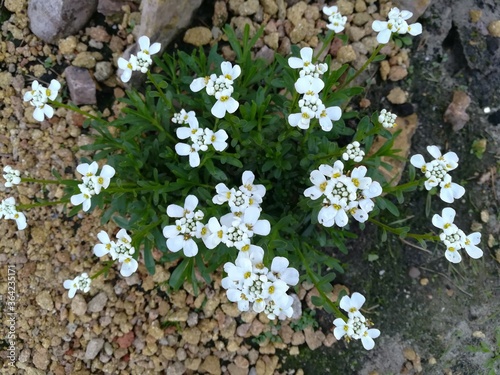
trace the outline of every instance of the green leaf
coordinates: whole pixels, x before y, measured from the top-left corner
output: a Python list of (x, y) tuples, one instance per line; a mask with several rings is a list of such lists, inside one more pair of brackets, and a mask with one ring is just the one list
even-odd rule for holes
[(316, 306), (321, 307), (319, 306), (323, 306), (323, 299), (317, 296), (312, 296), (311, 298), (311, 302)]
[(178, 264), (174, 271), (173, 271), (169, 280), (169, 284), (174, 290), (178, 290), (182, 286), (184, 282), (188, 277), (190, 275), (192, 266), (192, 258), (184, 258), (180, 264)]
[(152, 244), (150, 240), (146, 239), (144, 242), (144, 246), (143, 251), (146, 269), (147, 269), (150, 275), (154, 275), (155, 271), (155, 261), (152, 255)]

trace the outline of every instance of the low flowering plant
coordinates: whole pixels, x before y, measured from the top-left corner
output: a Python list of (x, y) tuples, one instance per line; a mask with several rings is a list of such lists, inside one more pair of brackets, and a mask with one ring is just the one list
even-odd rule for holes
[[(73, 205), (68, 214), (102, 209), (101, 223), (113, 220), (120, 228), (115, 241), (107, 232), (99, 231), (93, 253), (104, 260), (104, 268), (90, 277), (85, 273), (63, 283), (71, 298), (79, 291), (88, 292), (92, 280), (118, 263), (122, 277), (129, 277), (143, 263), (149, 273), (154, 274), (156, 263), (169, 264), (171, 275), (167, 284), (177, 290), (188, 280), (195, 293), (199, 292), (200, 277), (208, 284), (215, 269), (224, 270), (222, 284), (228, 299), (238, 305), (239, 310), (263, 313), (270, 319), (284, 319), (293, 316), (291, 291), (301, 280), (313, 283), (319, 293), (311, 301), (336, 316), (332, 328), (336, 339), (361, 340), (364, 349), (371, 350), (381, 332), (360, 312), (366, 298), (359, 293), (340, 296), (339, 301), (329, 300), (330, 282), (344, 271), (340, 261), (324, 250), (326, 246), (347, 254), (346, 241), (357, 237), (354, 231), (367, 225), (378, 225), (385, 236), (388, 232), (422, 242), (426, 240), (443, 242), (447, 248), (445, 257), (453, 263), (461, 260), (458, 250), (463, 249), (473, 258), (481, 257), (479, 232), (466, 235), (453, 224), (454, 214), (447, 208), (431, 222), (443, 232), (439, 235), (410, 233), (409, 227), (395, 227), (376, 219), (382, 212), (398, 217), (399, 211), (394, 202), (404, 201), (404, 194), (423, 185), (429, 190), (440, 187), (440, 197), (449, 204), (463, 195), (462, 188), (451, 182), (448, 172), (457, 167), (458, 157), (450, 152), (443, 155), (435, 145), (427, 148), (435, 159), (427, 164), (421, 155), (412, 156), (408, 182), (394, 187), (380, 170), (392, 168), (382, 158), (399, 157), (392, 146), (400, 131), (388, 131), (395, 126), (396, 116), (384, 109), (373, 113), (356, 112), (348, 103), (364, 89), (353, 84), (370, 63), (382, 59), (380, 44), (357, 72), (346, 64), (334, 70), (330, 54), (324, 61), (317, 60), (336, 37), (345, 40), (340, 33), (346, 20), (334, 6), (323, 9), (332, 25), (317, 53), (310, 47), (292, 48), (292, 57), (275, 54), (273, 63), (252, 59), (252, 48), (264, 30), (258, 30), (252, 38), (247, 26), (242, 43), (230, 27), (225, 28), (227, 39), (236, 56), (235, 61), (226, 61), (218, 54), (216, 45), (207, 53), (202, 49), (158, 57), (161, 46), (145, 37), (139, 38), (140, 51), (128, 59), (118, 59), (122, 82), (128, 82), (133, 71), (147, 76), (147, 85), (143, 94), (131, 87), (122, 101), (126, 106), (121, 117), (110, 122), (72, 106), (57, 102), (50, 88), (44, 92), (36, 81), (24, 98), (39, 109), (34, 118), (41, 121), (40, 111), (48, 104), (71, 109), (88, 117), (85, 125), (96, 130), (95, 142), (83, 148), (95, 152), (93, 161), (85, 160), (75, 168), (82, 180), (63, 180), (55, 173), (56, 180), (40, 180), (24, 177), (10, 169), (5, 169), (6, 186), (27, 182), (64, 184), (67, 194), (58, 203)], [(412, 13), (394, 8), (389, 14), (389, 22), (373, 22), (381, 43), (397, 40), (400, 34), (420, 34), (419, 24), (408, 25), (406, 21)], [(25, 209), (48, 204), (16, 205), (13, 197), (0, 203), (0, 217), (15, 219), (20, 230), (26, 227)], [(414, 166), (421, 169), (426, 178), (416, 179)], [(378, 149), (372, 148), (377, 139), (384, 140)]]

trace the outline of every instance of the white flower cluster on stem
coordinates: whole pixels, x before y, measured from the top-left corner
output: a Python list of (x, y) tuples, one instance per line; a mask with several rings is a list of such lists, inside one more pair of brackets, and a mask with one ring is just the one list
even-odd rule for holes
[(372, 181), (371, 177), (366, 177), (367, 170), (365, 166), (361, 166), (354, 168), (349, 176), (345, 175), (343, 171), (344, 166), (341, 161), (336, 161), (333, 166), (323, 164), (319, 166), (318, 170), (313, 170), (310, 175), (310, 179), (314, 186), (309, 187), (304, 191), (304, 195), (314, 200), (323, 197), (322, 207), (318, 215), (318, 221), (326, 227), (331, 227), (335, 224), (340, 227), (344, 227), (348, 222), (348, 214), (358, 221), (362, 223), (368, 219), (368, 214), (374, 209), (374, 203), (371, 199), (379, 196), (382, 192), (382, 186), (376, 181)]
[(117, 62), (118, 66), (122, 71), (120, 79), (124, 82), (128, 82), (132, 76), (132, 72), (139, 71), (146, 74), (153, 62), (151, 56), (159, 52), (161, 48), (161, 43), (153, 43), (151, 46), (149, 37), (145, 36), (141, 36), (138, 40), (140, 50), (136, 55), (132, 54), (128, 61), (122, 57), (119, 58)]
[(390, 129), (395, 127), (396, 125), (396, 120), (397, 116), (394, 114), (390, 112), (383, 108), (379, 115), (378, 120), (382, 125), (385, 128)]
[(440, 198), (447, 203), (453, 203), (455, 199), (461, 198), (465, 193), (465, 189), (461, 186), (453, 182), (451, 177), (448, 172), (457, 168), (458, 166), (458, 158), (457, 154), (453, 152), (449, 152), (443, 155), (437, 146), (427, 146), (427, 150), (435, 159), (426, 163), (424, 157), (420, 154), (413, 155), (410, 159), (411, 164), (422, 171), (427, 179), (424, 184), (426, 189), (430, 190), (434, 187), (440, 186)]
[(354, 142), (349, 144), (346, 146), (346, 150), (342, 155), (343, 160), (347, 161), (349, 160), (353, 160), (353, 161), (358, 163), (362, 161), (365, 154), (365, 152), (360, 148), (360, 144), (358, 141), (354, 141)]
[(226, 289), (227, 298), (232, 302), (236, 302), (240, 311), (248, 311), (251, 305), (253, 311), (257, 313), (264, 312), (269, 319), (273, 320), (277, 317), (283, 319), (291, 317), (293, 313), (292, 304), (294, 299), (286, 293), (290, 286), (296, 285), (299, 280), (299, 274), (296, 269), (289, 267), (289, 261), (283, 257), (275, 257), (272, 261), (270, 271), (263, 263), (264, 252), (262, 248), (251, 245), (249, 249), (245, 251), (240, 251), (234, 263), (228, 262), (224, 265), (224, 271), (229, 275), (222, 279), (221, 286)]
[(132, 245), (132, 240), (125, 229), (120, 229), (116, 236), (117, 241), (111, 241), (108, 235), (105, 231), (100, 231), (97, 236), (101, 243), (94, 246), (93, 251), (96, 256), (101, 257), (109, 254), (113, 260), (117, 260), (121, 264), (120, 273), (123, 277), (128, 277), (136, 271), (138, 267), (138, 262), (133, 256), (135, 252), (135, 249)]
[(178, 155), (183, 156), (189, 156), (189, 165), (194, 168), (200, 166), (200, 160), (199, 151), (206, 151), (210, 145), (217, 151), (223, 151), (227, 146), (227, 142), (228, 136), (225, 130), (221, 129), (215, 132), (207, 128), (201, 128), (193, 110), (187, 113), (183, 108), (181, 112), (173, 115), (172, 122), (183, 125), (186, 124), (190, 127), (180, 127), (176, 129), (176, 134), (178, 138), (182, 140), (190, 138), (191, 144), (184, 143), (180, 142), (175, 145), (175, 149)]
[(2, 218), (15, 220), (19, 230), (24, 230), (27, 226), (27, 222), (24, 213), (18, 211), (15, 203), (15, 199), (12, 197), (8, 197), (10, 198), (5, 199), (0, 202), (0, 219)]
[(471, 258), (476, 259), (482, 257), (483, 251), (476, 246), (481, 242), (481, 233), (475, 232), (467, 235), (453, 223), (455, 218), (456, 212), (453, 208), (447, 207), (442, 210), (441, 215), (435, 214), (432, 219), (432, 224), (436, 227), (442, 230), (439, 236), (441, 240), (446, 246), (445, 256), (447, 260), (453, 263), (459, 263), (462, 258), (459, 252), (460, 249), (464, 249)]
[(47, 104), (49, 100), (53, 101), (57, 98), (58, 92), (61, 86), (61, 84), (56, 80), (52, 79), (48, 88), (45, 87), (35, 80), (32, 83), (31, 90), (25, 93), (23, 99), (24, 101), (28, 101), (31, 105), (35, 107), (33, 114), (33, 118), (38, 121), (43, 121), (45, 117), (49, 118), (53, 118), (54, 110), (51, 106)]
[(83, 175), (82, 180), (83, 183), (78, 185), (81, 193), (71, 196), (70, 202), (74, 205), (82, 204), (83, 211), (88, 211), (91, 206), (91, 197), (100, 193), (101, 189), (105, 189), (110, 185), (110, 180), (115, 174), (115, 169), (108, 165), (104, 165), (99, 175), (97, 175), (98, 165), (95, 161), (90, 164), (86, 163), (83, 163), (77, 166), (77, 171)]
[(419, 23), (408, 25), (407, 20), (413, 16), (412, 12), (405, 10), (400, 11), (397, 7), (392, 8), (388, 14), (388, 21), (375, 20), (372, 24), (372, 29), (376, 32), (378, 32), (377, 41), (382, 44), (388, 43), (393, 33), (398, 34), (404, 34), (408, 33), (413, 36), (418, 35), (422, 33), (422, 25)]
[(372, 324), (369, 320), (364, 317), (360, 310), (366, 299), (362, 294), (356, 292), (350, 297), (345, 295), (340, 302), (340, 308), (344, 310), (348, 313), (348, 318), (347, 322), (341, 318), (335, 319), (333, 323), (335, 327), (333, 332), (336, 339), (340, 340), (343, 336), (348, 343), (351, 339), (361, 340), (363, 347), (367, 350), (372, 350), (375, 344), (373, 339), (380, 336), (380, 330), (371, 328)]
[(211, 113), (218, 118), (223, 118), (227, 112), (232, 114), (238, 109), (239, 103), (231, 96), (234, 91), (233, 84), (235, 79), (239, 77), (241, 73), (241, 68), (237, 65), (233, 65), (229, 62), (225, 61), (221, 63), (221, 68), (222, 74), (217, 77), (215, 74), (209, 76), (201, 77), (194, 79), (190, 85), (190, 89), (194, 92), (198, 92), (205, 88), (208, 95), (213, 96), (217, 99), (216, 103), (212, 106)]
[(75, 279), (71, 280), (65, 280), (63, 285), (65, 289), (69, 289), (68, 294), (69, 298), (73, 298), (78, 290), (80, 290), (85, 293), (87, 293), (90, 289), (91, 280), (87, 273), (82, 273), (82, 274), (76, 277)]
[(347, 16), (342, 16), (338, 10), (338, 6), (333, 6), (329, 7), (325, 5), (322, 10), (324, 14), (328, 17), (329, 24), (327, 24), (327, 28), (334, 31), (336, 34), (344, 30), (347, 20)]
[(300, 52), (301, 58), (295, 57), (289, 57), (288, 62), (289, 66), (294, 69), (301, 69), (299, 73), (299, 77), (295, 84), (295, 88), (298, 93), (303, 95), (299, 101), (300, 113), (293, 113), (288, 116), (288, 122), (293, 127), (298, 127), (301, 129), (308, 129), (310, 125), (311, 120), (315, 118), (319, 120), (319, 124), (324, 131), (330, 131), (333, 126), (332, 121), (336, 121), (340, 119), (342, 114), (340, 107), (336, 106), (326, 108), (319, 97), (319, 94), (324, 87), (324, 83), (320, 76), (328, 70), (328, 66), (324, 63), (316, 64), (312, 64), (313, 50), (309, 47), (303, 47)]
[(5, 183), (5, 187), (11, 187), (20, 183), (21, 181), (20, 175), (20, 171), (18, 170), (13, 169), (10, 165), (8, 165), (3, 168), (3, 176), (6, 181)]

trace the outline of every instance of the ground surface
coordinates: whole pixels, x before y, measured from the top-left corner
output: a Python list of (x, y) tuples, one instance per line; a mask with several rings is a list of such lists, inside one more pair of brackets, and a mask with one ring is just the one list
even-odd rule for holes
[[(79, 272), (99, 269), (91, 252), (98, 230), (114, 230), (112, 225), (105, 228), (98, 225), (99, 212), (68, 220), (61, 207), (29, 210), (29, 229), (19, 233), (12, 222), (0, 221), (1, 296), (6, 294), (7, 265), (15, 265), (18, 292), (17, 349), (17, 369), (2, 368), (2, 373), (53, 374), (123, 373), (218, 374), (226, 371), (232, 375), (247, 374), (250, 368), (256, 368), (258, 373), (272, 374), (279, 363), (283, 365), (279, 372), (314, 374), (452, 374), (473, 375), (485, 373), (489, 354), (473, 353), (465, 348), (485, 342), (489, 348), (496, 348), (495, 331), (500, 325), (498, 250), (500, 181), (497, 176), (500, 134), (500, 47), (500, 39), (489, 36), (486, 27), (490, 21), (500, 19), (500, 6), (493, 1), (433, 1), (421, 19), (425, 32), (412, 43), (409, 74), (404, 81), (381, 81), (377, 73), (368, 93), (374, 111), (383, 107), (394, 110), (400, 116), (417, 115), (419, 127), (412, 141), (411, 153), (425, 153), (425, 146), (432, 144), (457, 152), (462, 160), (453, 177), (467, 188), (467, 194), (456, 207), (459, 225), (466, 231), (471, 227), (482, 232), (484, 257), (477, 261), (466, 260), (458, 266), (452, 266), (442, 257), (442, 246), (429, 246), (430, 254), (390, 236), (384, 243), (375, 228), (367, 227), (358, 240), (349, 244), (352, 250), (342, 260), (351, 264), (340, 282), (368, 296), (370, 316), (382, 333), (374, 350), (368, 353), (357, 344), (335, 343), (330, 332), (332, 317), (320, 311), (315, 314), (322, 328), (295, 332), (287, 326), (269, 335), (267, 322), (250, 314), (241, 317), (225, 299), (217, 281), (198, 298), (187, 285), (179, 294), (165, 293), (165, 287), (155, 287), (169, 277), (169, 269), (160, 267), (154, 277), (149, 276), (142, 265), (136, 277), (124, 280), (115, 272), (94, 283), (92, 293), (69, 300), (61, 283)], [(73, 59), (60, 53), (61, 46), (45, 46), (29, 33), (22, 3), (21, 9), (2, 28), (6, 43), (2, 47), (2, 69), (12, 73), (11, 80), (2, 81), (2, 119), (0, 125), (1, 165), (10, 164), (34, 178), (50, 178), (50, 169), (55, 168), (66, 178), (74, 178), (74, 169), (81, 154), (77, 146), (91, 141), (88, 134), (82, 135), (81, 119), (60, 109), (53, 120), (40, 124), (31, 122), (29, 110), (21, 101), (22, 93), (32, 76), (51, 79), (50, 67), (39, 68), (49, 55), (62, 63), (51, 66), (57, 73)], [(473, 101), (467, 111), (471, 119), (458, 133), (442, 120), (455, 90), (465, 91)], [(408, 196), (403, 211), (415, 233), (434, 230), (424, 214), (426, 191), (421, 191)], [(26, 204), (35, 197), (55, 199), (63, 194), (56, 188), (43, 189), (38, 185), (18, 188), (18, 200)], [(396, 85), (409, 93), (408, 103), (393, 106), (385, 97)], [(119, 47), (103, 51), (103, 59), (120, 52), (132, 40), (122, 28)], [(481, 160), (472, 151), (474, 141), (485, 139), (486, 149)], [(101, 92), (123, 95), (122, 88), (108, 81)], [(482, 10), (480, 22), (470, 22), (470, 10)], [(195, 25), (211, 23), (210, 17), (201, 14), (193, 21)], [(433, 198), (433, 213), (445, 206)], [(269, 338), (277, 333), (284, 343), (272, 343)], [(298, 292), (305, 302), (308, 291), (304, 286)], [(112, 32), (101, 16), (92, 25), (104, 25)], [(84, 44), (91, 38), (85, 32), (78, 37)], [(2, 351), (0, 365), (7, 366), (7, 359)], [(261, 338), (260, 345), (251, 339), (256, 336)], [(212, 8), (205, 2), (203, 10)]]

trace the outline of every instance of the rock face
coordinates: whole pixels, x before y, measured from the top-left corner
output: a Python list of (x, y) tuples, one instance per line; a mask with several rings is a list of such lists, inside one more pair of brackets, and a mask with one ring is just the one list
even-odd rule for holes
[(66, 79), (72, 102), (76, 105), (89, 104), (96, 104), (96, 88), (91, 76), (87, 69), (77, 67), (73, 66), (68, 66), (65, 70)]
[(182, 1), (176, 0), (142, 0), (142, 11), (140, 25), (134, 29), (134, 33), (137, 39), (141, 36), (146, 35), (150, 37), (151, 43), (159, 41), (164, 49), (175, 36), (179, 29), (186, 27), (190, 21), (194, 11), (201, 5), (202, 0), (186, 0)]
[(75, 0), (30, 0), (28, 7), (28, 16), (30, 20), (30, 28), (34, 34), (43, 40), (49, 43), (56, 43), (59, 39), (73, 34), (80, 30), (88, 21), (97, 8), (97, 0), (73, 1)]

